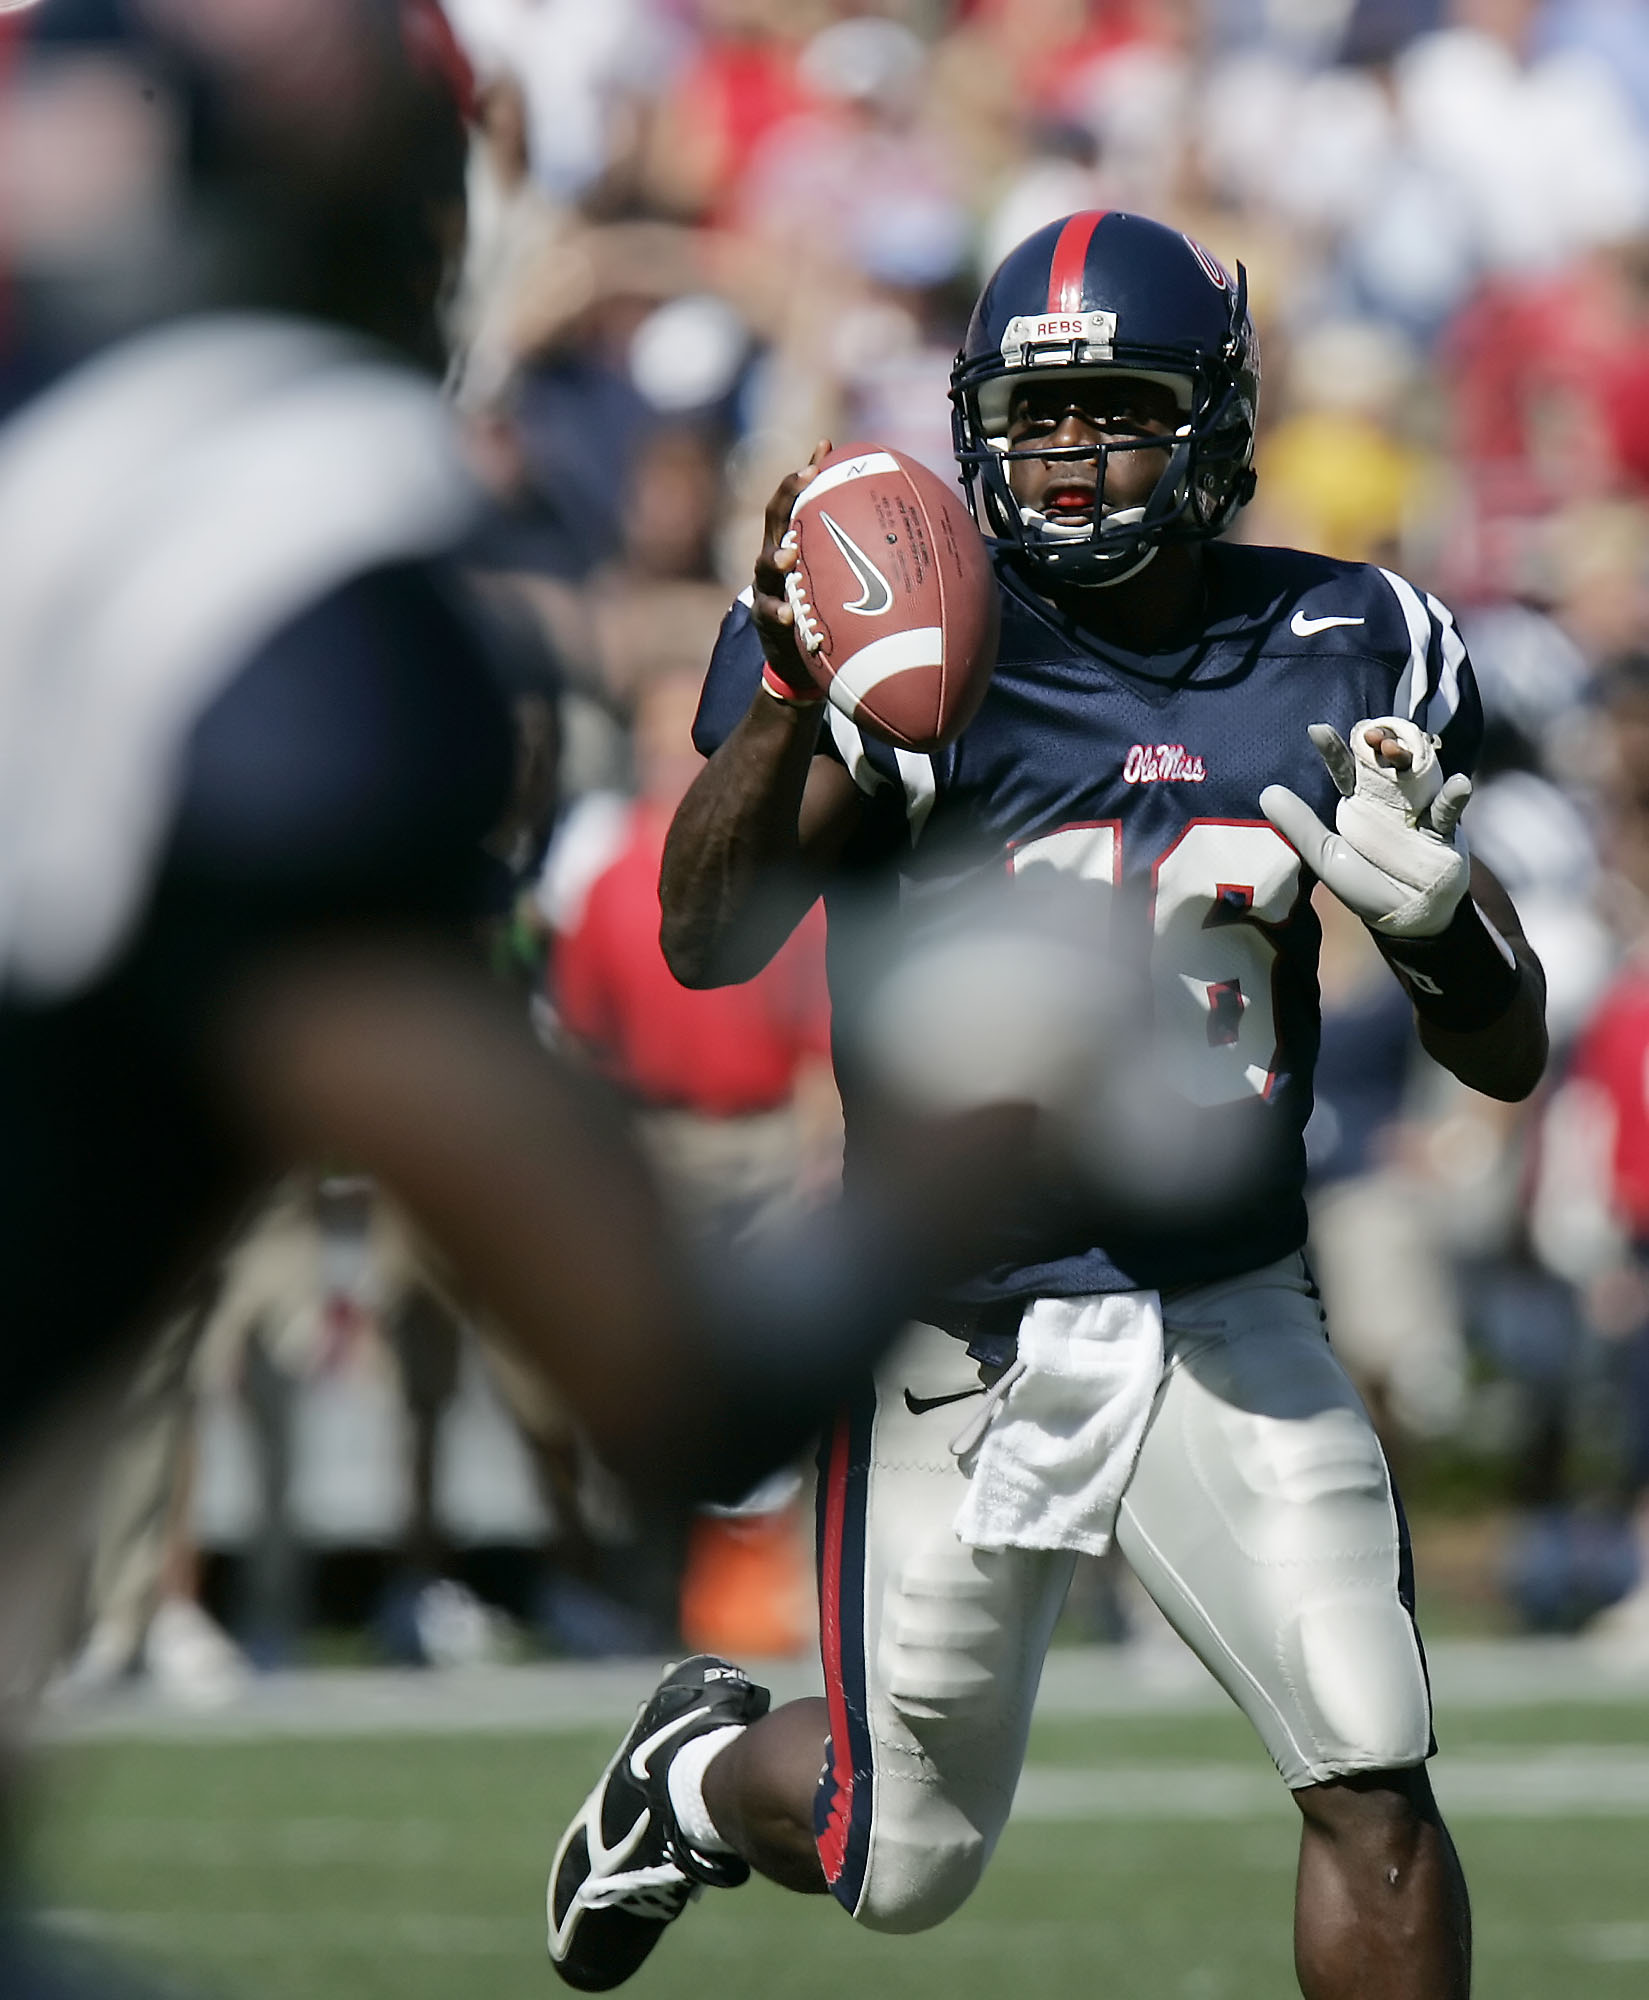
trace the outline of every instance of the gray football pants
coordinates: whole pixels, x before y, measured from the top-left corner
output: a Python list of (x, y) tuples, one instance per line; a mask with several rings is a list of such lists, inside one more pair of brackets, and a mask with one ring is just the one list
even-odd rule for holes
[[(1419, 1764), (1431, 1753), (1431, 1701), (1412, 1606), (1406, 1538), (1382, 1452), (1358, 1397), (1330, 1349), (1301, 1258), (1164, 1300), (1166, 1367), (1116, 1526), (1118, 1548), (1173, 1626), (1253, 1723), (1288, 1787)], [(856, 1406), (843, 1414), (823, 1451), (820, 1502), (821, 1635), (832, 1744), (815, 1805), (820, 1854), (833, 1892), (861, 1923), (894, 1933), (926, 1929), (955, 1911), (975, 1886), (1006, 1822), (1022, 1762), (1042, 1662), (1076, 1562), (1068, 1551), (971, 1549), (952, 1529), (967, 1479), (947, 1446), (971, 1409), (966, 1399), (913, 1414), (907, 1404), (978, 1389), (979, 1373), (960, 1342), (929, 1326), (912, 1328)]]

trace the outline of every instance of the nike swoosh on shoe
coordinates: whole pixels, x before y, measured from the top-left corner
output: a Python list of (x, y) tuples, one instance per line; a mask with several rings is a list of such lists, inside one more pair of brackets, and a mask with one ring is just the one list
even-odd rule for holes
[(693, 1708), (659, 1728), (633, 1750), (628, 1761), (631, 1774), (637, 1781), (650, 1776), (650, 1760), (655, 1752), (685, 1728), (702, 1722), (704, 1718), (702, 1709)]
[(1307, 618), (1304, 613), (1296, 610), (1290, 621), (1290, 630), (1297, 636), (1304, 638), (1314, 636), (1330, 628), (1362, 625), (1366, 623), (1365, 618), (1342, 615), (1330, 615), (1318, 618)]

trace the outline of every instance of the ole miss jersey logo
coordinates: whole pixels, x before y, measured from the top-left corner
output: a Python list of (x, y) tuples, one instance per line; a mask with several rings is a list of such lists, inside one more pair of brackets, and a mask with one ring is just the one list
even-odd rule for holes
[(1124, 781), (1131, 784), (1162, 782), (1203, 783), (1206, 779), (1206, 770), (1202, 756), (1190, 754), (1182, 744), (1163, 744), (1153, 745), (1136, 743), (1128, 750), (1122, 773)]

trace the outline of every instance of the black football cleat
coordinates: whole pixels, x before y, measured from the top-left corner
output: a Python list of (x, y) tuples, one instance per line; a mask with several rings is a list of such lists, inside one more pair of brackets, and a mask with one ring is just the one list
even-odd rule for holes
[(664, 1930), (706, 1886), (735, 1888), (749, 1878), (749, 1866), (736, 1855), (706, 1855), (689, 1846), (678, 1827), (668, 1796), (669, 1765), (683, 1744), (711, 1730), (755, 1721), (767, 1712), (771, 1695), (730, 1664), (711, 1655), (697, 1655), (668, 1671), (560, 1841), (547, 1890), (548, 1950), (561, 1979), (584, 1992), (617, 1987), (635, 1973)]

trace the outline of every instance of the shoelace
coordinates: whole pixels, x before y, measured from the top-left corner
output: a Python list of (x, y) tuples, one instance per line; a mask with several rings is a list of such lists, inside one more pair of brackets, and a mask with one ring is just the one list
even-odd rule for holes
[(677, 1917), (686, 1904), (700, 1893), (700, 1886), (691, 1882), (673, 1863), (667, 1862), (586, 1882), (578, 1892), (578, 1900), (587, 1909), (620, 1909), (631, 1914), (667, 1923)]

